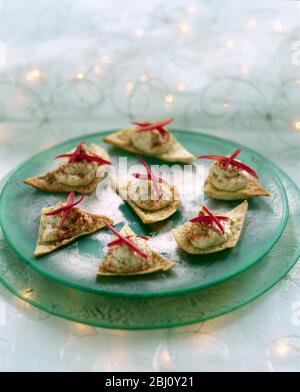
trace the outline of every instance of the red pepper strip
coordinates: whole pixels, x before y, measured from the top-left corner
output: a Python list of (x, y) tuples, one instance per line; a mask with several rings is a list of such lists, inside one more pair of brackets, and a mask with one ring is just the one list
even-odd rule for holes
[(147, 126), (151, 124), (150, 122), (138, 122), (132, 121), (131, 123), (134, 125), (141, 127), (143, 127)]
[[(139, 173), (133, 173), (132, 176), (138, 179), (147, 180), (151, 180), (151, 178), (149, 178), (149, 175), (143, 175)], [(156, 177), (156, 179), (160, 182), (158, 183), (162, 183), (165, 181), (160, 177)]]
[(150, 123), (147, 125), (142, 125), (141, 131), (152, 130), (154, 130), (161, 127), (164, 127), (170, 124), (170, 123), (175, 119), (172, 118), (168, 119), (152, 123)]
[(218, 161), (222, 161), (227, 158), (223, 156), (213, 155), (202, 155), (204, 156), (199, 156), (198, 159), (208, 159)]
[[(111, 165), (111, 162), (110, 162), (99, 157), (94, 156), (83, 153), (78, 153), (75, 159), (77, 161), (84, 160), (92, 162), (96, 162), (102, 164), (107, 164)], [(55, 159), (63, 158), (67, 158), (72, 156), (72, 154), (61, 154), (63, 155), (56, 156)], [(70, 161), (69, 162), (70, 164)]]
[[(211, 217), (206, 215), (207, 216), (198, 216), (190, 220), (190, 222), (194, 222), (192, 223), (199, 222), (207, 222), (209, 223), (213, 221)], [(214, 216), (219, 220), (228, 220), (229, 218), (225, 216)]]
[(69, 160), (69, 163), (74, 163), (78, 155), (82, 149), (84, 144), (84, 142), (81, 142), (72, 154)]
[[(240, 162), (233, 159), (230, 164), (247, 172), (253, 176), (257, 178), (259, 178), (256, 172), (248, 166)], [(226, 164), (226, 163), (229, 158), (223, 156), (213, 155), (206, 155), (202, 156), (199, 156), (198, 159), (208, 159), (223, 162)]]
[(169, 124), (173, 121), (172, 117), (171, 119), (163, 120), (155, 123), (143, 122), (145, 123), (132, 122), (133, 124), (138, 126), (137, 132), (141, 132), (158, 130), (162, 135), (169, 135), (169, 133), (164, 127)]
[(60, 213), (65, 211), (76, 206), (83, 200), (84, 196), (83, 194), (80, 199), (75, 203), (74, 202), (74, 198), (73, 196), (73, 201), (69, 204), (68, 204), (70, 196), (71, 198), (73, 193), (75, 197), (75, 193), (73, 192), (71, 192), (68, 199), (67, 205), (58, 209), (45, 214), (47, 216), (52, 216), (60, 214)]
[(225, 170), (227, 170), (229, 166), (236, 157), (240, 154), (241, 150), (239, 147), (226, 161), (224, 166), (225, 168)]
[(67, 203), (65, 206), (58, 209), (45, 214), (47, 216), (54, 216), (63, 213), (63, 216), (59, 226), (61, 228), (74, 207), (76, 206), (83, 200), (84, 196), (83, 194), (80, 199), (75, 203), (74, 204), (75, 192), (71, 192), (68, 197), (67, 202)]
[[(59, 228), (62, 228), (66, 220), (70, 214), (72, 210), (72, 207), (68, 207), (70, 208), (68, 209), (63, 212), (63, 216), (60, 223)], [(71, 205), (74, 204), (75, 194), (74, 192), (71, 192), (67, 200), (67, 205)]]
[(152, 172), (150, 168), (146, 162), (140, 157), (139, 159), (142, 164), (143, 164), (147, 171), (148, 177), (153, 183), (155, 194), (156, 192), (156, 199), (159, 200), (160, 190), (159, 186), (159, 182), (158, 182), (156, 177)]
[[(111, 247), (115, 245), (120, 245), (124, 242), (121, 241), (123, 240), (118, 239), (114, 240), (107, 244), (108, 247)], [(149, 240), (149, 237), (141, 236), (127, 236), (127, 238), (129, 238), (136, 237), (141, 238), (147, 241)]]
[(210, 217), (211, 217), (212, 220), (217, 226), (220, 230), (223, 235), (225, 234), (225, 233), (224, 229), (222, 225), (219, 221), (207, 207), (203, 206), (202, 208), (205, 213)]
[(124, 236), (122, 235), (117, 231), (110, 225), (107, 223), (105, 223), (106, 227), (119, 238), (122, 242), (124, 244), (129, 248), (142, 257), (146, 259), (148, 259), (148, 255), (146, 254), (138, 248), (135, 244), (130, 241)]
[(231, 164), (247, 172), (253, 176), (257, 178), (259, 178), (259, 177), (255, 171), (248, 166), (241, 162), (234, 160), (233, 160)]

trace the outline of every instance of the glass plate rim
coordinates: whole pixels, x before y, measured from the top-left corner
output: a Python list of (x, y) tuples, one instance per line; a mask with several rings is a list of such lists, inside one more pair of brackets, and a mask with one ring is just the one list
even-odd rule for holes
[[(101, 322), (95, 322), (85, 321), (72, 316), (67, 315), (62, 312), (56, 311), (48, 308), (23, 295), (8, 283), (0, 275), (0, 281), (6, 289), (17, 297), (37, 308), (50, 314), (73, 322), (77, 322), (94, 327), (110, 329), (135, 330), (154, 330), (168, 328), (174, 328), (206, 321), (218, 317), (222, 316), (240, 308), (254, 301), (263, 295), (277, 284), (296, 264), (300, 256), (300, 244), (298, 244), (297, 251), (292, 261), (286, 269), (271, 283), (256, 293), (256, 295), (243, 302), (224, 310), (225, 311), (216, 312), (206, 317), (199, 317), (196, 319), (185, 322), (173, 322), (150, 327), (144, 326), (127, 326), (115, 324), (101, 324)], [(281, 176), (285, 176), (286, 180), (290, 183), (300, 198), (300, 190), (287, 174), (278, 168), (278, 170)], [(43, 275), (42, 279), (46, 279)]]
[[(225, 141), (235, 147), (239, 147), (254, 154), (264, 161), (267, 165), (276, 179), (283, 198), (283, 211), (281, 223), (275, 240), (269, 248), (251, 263), (237, 271), (222, 278), (216, 279), (208, 284), (194, 285), (187, 288), (181, 288), (160, 292), (159, 291), (148, 293), (143, 292), (135, 293), (131, 293), (119, 291), (117, 292), (99, 288), (95, 289), (80, 285), (69, 280), (61, 278), (54, 274), (46, 272), (45, 270), (22, 255), (18, 251), (12, 243), (1, 222), (1, 218), (3, 211), (1, 206), (4, 192), (7, 186), (9, 181), (14, 174), (25, 165), (45, 154), (55, 148), (64, 146), (82, 140), (81, 136), (69, 139), (63, 142), (50, 147), (30, 157), (20, 164), (7, 176), (5, 184), (0, 194), (0, 225), (6, 241), (17, 256), (25, 263), (39, 273), (56, 282), (74, 289), (96, 294), (110, 297), (135, 298), (155, 298), (182, 295), (200, 290), (229, 280), (244, 272), (253, 266), (271, 250), (276, 244), (280, 238), (287, 224), (289, 211), (287, 197), (285, 189), (279, 177), (276, 172), (279, 168), (267, 158), (248, 147), (230, 140), (205, 133), (189, 130), (170, 128), (172, 132), (204, 136), (212, 140)], [(85, 135), (84, 138), (88, 139), (117, 131), (118, 129), (104, 130)]]

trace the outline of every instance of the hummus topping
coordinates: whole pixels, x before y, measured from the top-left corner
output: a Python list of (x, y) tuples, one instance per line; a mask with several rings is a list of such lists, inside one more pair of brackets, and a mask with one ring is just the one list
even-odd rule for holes
[(156, 211), (164, 208), (169, 206), (173, 202), (174, 198), (174, 194), (169, 184), (164, 181), (158, 184), (159, 190), (159, 197), (157, 197), (154, 187), (153, 181), (149, 180), (138, 179), (134, 179), (129, 181), (127, 187), (128, 195), (129, 199), (142, 209), (150, 211)]
[(185, 224), (185, 232), (187, 241), (191, 243), (195, 248), (205, 249), (225, 243), (230, 238), (232, 234), (231, 229), (231, 221), (226, 221), (228, 222), (222, 223), (224, 230), (224, 236), (217, 227), (213, 226), (212, 224), (208, 224), (204, 222), (189, 222)]
[(209, 176), (211, 184), (216, 188), (220, 190), (230, 191), (235, 192), (247, 187), (247, 181), (248, 175), (237, 167), (230, 165), (226, 170), (222, 162), (216, 161), (218, 162), (214, 162), (210, 169)]
[(152, 154), (161, 154), (169, 150), (173, 143), (174, 139), (170, 133), (161, 134), (158, 130), (152, 130), (154, 131), (145, 132), (133, 131), (131, 137), (131, 141), (135, 148), (140, 151), (145, 153)]
[[(68, 154), (64, 154), (56, 158), (72, 156), (68, 159), (64, 159), (57, 170), (53, 174), (54, 177), (53, 180), (60, 184), (77, 187), (80, 186), (86, 186), (93, 182), (93, 181), (97, 176), (97, 171), (101, 164), (101, 157), (95, 153), (95, 152), (92, 148), (88, 148), (83, 142), (79, 146)], [(110, 164), (110, 162), (103, 160), (103, 164)], [(89, 160), (94, 158), (99, 160), (99, 162), (91, 160)], [(83, 159), (86, 154), (87, 159)], [(84, 157), (81, 159), (77, 158)]]
[[(43, 243), (52, 243), (62, 239), (66, 239), (71, 238), (85, 231), (87, 232), (94, 227), (94, 221), (92, 216), (83, 212), (83, 211), (77, 208), (73, 208), (67, 217), (65, 221), (63, 226), (60, 225), (61, 221), (61, 215), (43, 215), (41, 221), (41, 234), (42, 232), (41, 241)], [(61, 202), (54, 206), (49, 209), (48, 213), (57, 209), (65, 206), (65, 203)]]
[(131, 249), (125, 244), (117, 244), (110, 247), (106, 256), (104, 262), (103, 266), (107, 272), (124, 273), (131, 273), (143, 271), (148, 270), (153, 264), (153, 259), (152, 252), (148, 245), (146, 240), (137, 236), (131, 236), (127, 238), (140, 249), (144, 253), (148, 256), (147, 258), (143, 257), (135, 252)]

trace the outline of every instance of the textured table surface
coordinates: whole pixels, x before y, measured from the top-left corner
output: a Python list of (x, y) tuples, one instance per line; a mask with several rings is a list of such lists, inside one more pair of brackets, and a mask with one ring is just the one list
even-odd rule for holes
[[(27, 2), (0, 0), (0, 178), (16, 165), (34, 153), (72, 137), (105, 129), (126, 126), (130, 119), (148, 119), (174, 116), (176, 128), (191, 129), (235, 140), (256, 150), (278, 164), (300, 186), (300, 52), (300, 3), (292, 1), (172, 1), (152, 0), (147, 2), (112, 0), (34, 0)], [(102, 371), (107, 370), (142, 371), (181, 370), (207, 371), (218, 370), (248, 370), (253, 371), (300, 370), (300, 268), (298, 263), (285, 279), (260, 299), (226, 316), (200, 324), (174, 329), (143, 332), (129, 332), (88, 327), (50, 316), (16, 299), (4, 289), (0, 287), (0, 370), (68, 370)]]

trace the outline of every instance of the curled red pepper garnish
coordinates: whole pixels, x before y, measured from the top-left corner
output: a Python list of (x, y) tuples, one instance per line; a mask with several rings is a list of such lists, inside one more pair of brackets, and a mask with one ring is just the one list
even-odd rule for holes
[(91, 162), (96, 162), (100, 164), (106, 164), (111, 165), (111, 162), (108, 161), (99, 157), (91, 155), (81, 152), (83, 148), (84, 142), (81, 142), (77, 147), (73, 153), (67, 154), (62, 154), (55, 157), (55, 159), (65, 158), (69, 158), (68, 164), (73, 163), (77, 161), (80, 161), (85, 160)]
[[(116, 245), (120, 245), (122, 244), (122, 240), (118, 239), (114, 240), (107, 244), (108, 247), (111, 247)], [(136, 237), (141, 238), (147, 241), (149, 240), (149, 237), (143, 236), (126, 236), (126, 238), (131, 239), (129, 238)]]
[(137, 127), (136, 131), (139, 132), (152, 131), (156, 130), (160, 132), (162, 136), (169, 136), (169, 131), (164, 128), (168, 125), (175, 119), (171, 118), (169, 119), (168, 119), (151, 123), (152, 122), (133, 122), (131, 123), (137, 126)]
[(153, 184), (156, 200), (159, 200), (160, 193), (160, 189), (159, 184), (163, 182), (163, 179), (159, 178), (161, 177), (156, 177), (149, 166), (143, 159), (144, 158), (139, 157), (140, 162), (142, 163), (145, 168), (147, 172), (146, 176), (139, 173), (133, 173), (132, 175), (136, 178), (141, 179), (145, 179), (151, 181)]
[(61, 228), (64, 224), (67, 218), (71, 212), (73, 208), (79, 204), (80, 204), (84, 197), (84, 195), (83, 194), (77, 202), (73, 202), (75, 201), (75, 192), (71, 192), (68, 197), (66, 205), (58, 209), (57, 209), (45, 214), (47, 216), (53, 216), (58, 215), (62, 213), (62, 219), (60, 223), (59, 228)]
[(224, 220), (228, 220), (229, 218), (225, 216), (214, 215), (206, 206), (203, 206), (202, 209), (202, 213), (207, 214), (205, 215), (200, 215), (190, 220), (190, 222), (197, 223), (195, 222), (200, 222), (213, 223), (216, 225), (222, 234), (223, 236), (225, 233), (224, 229), (220, 221)]
[[(118, 240), (115, 241), (121, 241), (116, 243), (114, 244), (123, 244), (127, 246), (130, 249), (142, 257), (146, 259), (148, 259), (148, 255), (141, 250), (125, 236), (122, 235), (109, 224), (107, 223), (105, 223), (106, 227), (114, 234), (118, 237)], [(108, 244), (108, 246), (112, 246), (115, 240)]]
[(199, 156), (198, 159), (208, 159), (221, 162), (222, 163), (225, 170), (227, 170), (229, 167), (231, 165), (236, 167), (247, 172), (253, 176), (257, 178), (259, 178), (256, 172), (248, 166), (243, 163), (236, 160), (234, 159), (240, 154), (241, 150), (239, 147), (230, 157), (221, 156), (217, 155), (207, 155)]
[(83, 148), (84, 144), (84, 142), (81, 142), (77, 147), (73, 153), (71, 155), (69, 161), (69, 163), (73, 163), (75, 162), (77, 157)]

